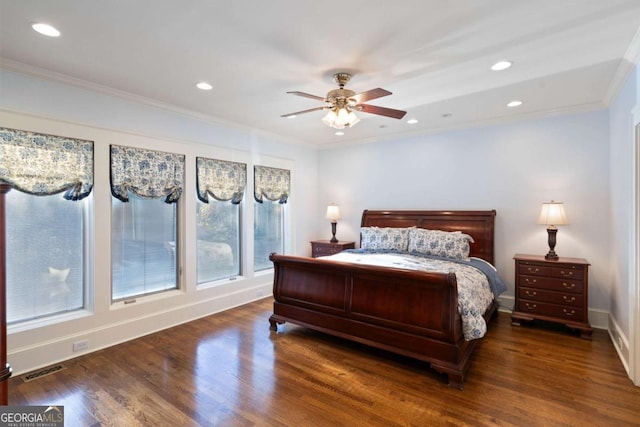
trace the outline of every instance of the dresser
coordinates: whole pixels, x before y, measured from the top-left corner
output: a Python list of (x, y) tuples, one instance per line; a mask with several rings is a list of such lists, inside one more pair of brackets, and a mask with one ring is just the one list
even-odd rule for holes
[(561, 323), (572, 329), (579, 331), (582, 338), (591, 339), (592, 330), (588, 320), (588, 269), (590, 265), (586, 259), (561, 257), (555, 260), (547, 260), (544, 256), (520, 254), (514, 256), (515, 264), (515, 303), (512, 315), (512, 324), (520, 326), (521, 321), (529, 321), (535, 319)]
[(355, 242), (352, 241), (348, 242), (339, 241), (335, 243), (332, 243), (328, 240), (319, 240), (317, 241), (311, 241), (312, 253), (312, 257), (316, 258), (322, 256), (332, 255), (340, 252), (346, 249), (355, 249)]

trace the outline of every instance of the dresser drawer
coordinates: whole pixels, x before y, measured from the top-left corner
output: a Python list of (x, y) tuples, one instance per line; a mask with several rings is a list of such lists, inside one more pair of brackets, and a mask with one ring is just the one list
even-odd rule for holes
[(560, 319), (564, 319), (579, 322), (584, 322), (584, 310), (580, 308), (533, 301), (525, 300), (520, 300), (517, 307), (520, 312), (540, 315), (544, 315)]
[(568, 280), (535, 276), (523, 276), (525, 275), (519, 277), (519, 286), (522, 286), (530, 288), (546, 289), (555, 291), (564, 292), (578, 293), (582, 294), (584, 290), (584, 282), (577, 280)]
[(518, 290), (518, 295), (519, 299), (537, 302), (544, 302), (563, 305), (582, 308), (584, 305), (584, 296), (580, 294), (575, 294), (551, 291), (533, 288), (521, 287)]
[(580, 280), (580, 281), (584, 280), (585, 271), (583, 267), (568, 266), (564, 267), (551, 267), (551, 277), (565, 278), (575, 280)]
[(521, 275), (549, 276), (551, 271), (551, 267), (536, 265), (537, 264), (520, 263), (519, 268), (517, 273)]
[(316, 257), (332, 255), (338, 253), (342, 251), (342, 247), (340, 246), (317, 246), (313, 248), (313, 250), (312, 257)]

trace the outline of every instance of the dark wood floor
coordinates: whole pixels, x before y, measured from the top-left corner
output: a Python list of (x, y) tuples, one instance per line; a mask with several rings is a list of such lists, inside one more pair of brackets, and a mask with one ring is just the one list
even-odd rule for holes
[(9, 405), (64, 405), (66, 426), (197, 426), (430, 426), (434, 425), (601, 426), (640, 425), (640, 391), (628, 378), (605, 331), (595, 330), (591, 341), (581, 339), (557, 327), (511, 327), (509, 314), (501, 313), (491, 323), (490, 330), (473, 355), (464, 391), (447, 387), (444, 378), (423, 363), (331, 337), (288, 324), (278, 333), (268, 331), (272, 300), (270, 298), (65, 362), (66, 369), (26, 383), (18, 376), (9, 382)]

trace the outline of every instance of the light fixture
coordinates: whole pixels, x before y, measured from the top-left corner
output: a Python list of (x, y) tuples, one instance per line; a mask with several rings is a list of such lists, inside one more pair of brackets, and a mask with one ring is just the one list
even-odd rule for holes
[(507, 104), (507, 107), (515, 107), (519, 106), (523, 104), (523, 102), (518, 100), (513, 100)]
[(336, 131), (335, 134), (337, 136), (343, 136), (344, 134), (344, 132), (340, 131)]
[(413, 118), (406, 121), (408, 122), (406, 123), (411, 124), (415, 124), (419, 122), (417, 119)]
[(562, 202), (554, 202), (553, 200), (547, 203), (543, 203), (538, 220), (538, 224), (542, 224), (547, 225), (549, 252), (545, 255), (545, 259), (552, 260), (556, 260), (559, 258), (555, 251), (557, 228), (558, 225), (564, 225), (568, 224), (568, 220)]
[(346, 127), (351, 127), (358, 123), (360, 120), (355, 114), (348, 106), (343, 106), (341, 107), (336, 107), (330, 110), (329, 111), (322, 120), (325, 124), (333, 128), (338, 129), (343, 129)]
[(37, 32), (43, 35), (50, 37), (59, 37), (61, 34), (59, 30), (58, 30), (54, 27), (48, 24), (44, 23), (34, 23), (33, 25), (32, 23), (32, 28)]
[(330, 241), (332, 243), (337, 243), (338, 239), (335, 237), (336, 231), (337, 221), (340, 217), (339, 207), (333, 204), (327, 207), (325, 218), (330, 220), (331, 222), (332, 237)]
[(211, 84), (208, 83), (203, 81), (196, 84), (196, 86), (198, 89), (205, 90), (210, 90), (213, 88)]
[(499, 61), (491, 66), (491, 70), (496, 71), (500, 71), (505, 70), (511, 67), (513, 63), (511, 61), (503, 60), (504, 61)]

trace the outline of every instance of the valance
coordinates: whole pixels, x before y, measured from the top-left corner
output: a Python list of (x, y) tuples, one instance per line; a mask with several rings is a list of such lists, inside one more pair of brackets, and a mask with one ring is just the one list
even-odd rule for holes
[(254, 197), (257, 202), (262, 203), (264, 198), (273, 201), (278, 201), (282, 204), (286, 203), (289, 195), (290, 187), (290, 170), (274, 168), (256, 165), (254, 168)]
[(51, 195), (65, 191), (63, 197), (68, 200), (79, 200), (89, 195), (93, 186), (93, 142), (84, 140), (44, 134), (6, 128), (0, 128), (0, 180), (23, 192), (36, 195)]
[(234, 162), (212, 159), (196, 157), (196, 180), (197, 194), (199, 199), (205, 203), (209, 203), (208, 195), (219, 201), (226, 201), (231, 200), (231, 204), (239, 204), (243, 197), (246, 185), (246, 164)]
[(184, 183), (184, 171), (185, 155), (128, 147), (111, 145), (111, 191), (113, 196), (124, 202), (129, 200), (128, 191), (144, 198), (153, 199), (165, 197), (165, 203), (176, 203), (182, 195)]

